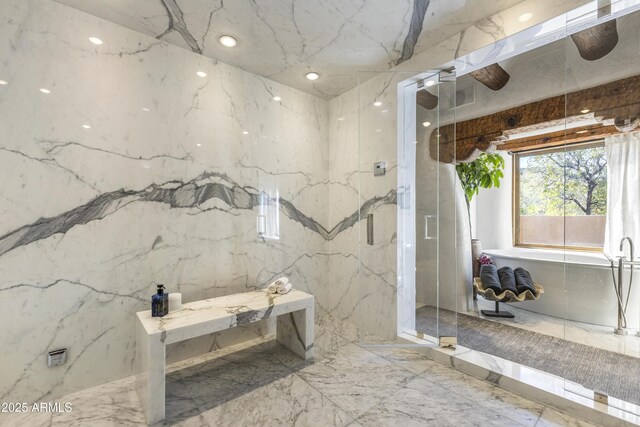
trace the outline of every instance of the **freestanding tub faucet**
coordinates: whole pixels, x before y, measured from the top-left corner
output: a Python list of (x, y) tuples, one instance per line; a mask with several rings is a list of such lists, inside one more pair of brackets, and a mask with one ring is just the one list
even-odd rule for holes
[(622, 253), (624, 246), (624, 241), (628, 241), (630, 249), (630, 261), (633, 262), (634, 260), (634, 245), (633, 241), (630, 237), (626, 236), (628, 237), (623, 237), (620, 242), (620, 250)]
[[(626, 313), (632, 288), (634, 261), (634, 244), (631, 238), (627, 236), (621, 239), (619, 249), (621, 253), (618, 257), (618, 279), (616, 285), (615, 274), (613, 279), (618, 305), (618, 324), (614, 332), (619, 335), (625, 335), (628, 333), (627, 328), (627, 322)], [(625, 264), (629, 264), (630, 268), (630, 273), (629, 282), (627, 288), (626, 299), (625, 296), (623, 282), (623, 277)], [(630, 258), (628, 261), (623, 251), (625, 241), (627, 241), (629, 245), (629, 252)], [(611, 263), (613, 275), (613, 260)]]

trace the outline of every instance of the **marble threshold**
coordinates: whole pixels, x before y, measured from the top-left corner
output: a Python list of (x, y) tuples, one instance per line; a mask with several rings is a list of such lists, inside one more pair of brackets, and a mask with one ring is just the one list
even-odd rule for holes
[(420, 353), (433, 360), (479, 379), (492, 383), (499, 387), (528, 399), (553, 407), (561, 411), (602, 426), (640, 426), (640, 406), (610, 397), (607, 405), (594, 400), (594, 391), (555, 375), (461, 346), (454, 348), (438, 347), (436, 338), (427, 335), (412, 333), (399, 334), (398, 343), (384, 345), (379, 343), (371, 342), (363, 346), (367, 348), (404, 346)]

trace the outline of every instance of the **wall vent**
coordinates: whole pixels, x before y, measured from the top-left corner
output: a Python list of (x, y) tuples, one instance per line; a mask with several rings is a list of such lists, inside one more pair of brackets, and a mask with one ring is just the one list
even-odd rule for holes
[(460, 107), (472, 104), (475, 102), (475, 84), (472, 84), (465, 87), (459, 88), (455, 91), (455, 98), (453, 91), (449, 92), (444, 95), (444, 100), (443, 104), (446, 108), (451, 109), (455, 107)]

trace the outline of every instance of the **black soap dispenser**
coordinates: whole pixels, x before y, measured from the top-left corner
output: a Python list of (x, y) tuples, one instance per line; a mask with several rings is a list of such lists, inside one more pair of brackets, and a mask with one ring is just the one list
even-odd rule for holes
[(152, 314), (152, 317), (162, 317), (168, 314), (169, 305), (168, 302), (168, 294), (164, 293), (165, 288), (163, 284), (157, 284), (157, 293), (152, 296), (152, 306), (151, 310)]

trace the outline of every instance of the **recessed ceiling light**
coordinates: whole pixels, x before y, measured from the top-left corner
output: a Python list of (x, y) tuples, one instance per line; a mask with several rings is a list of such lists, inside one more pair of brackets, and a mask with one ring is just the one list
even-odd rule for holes
[(0, 80), (0, 85), (7, 85), (8, 83), (8, 82), (4, 80)]
[(375, 131), (376, 133), (380, 133), (381, 131), (381, 129), (376, 129)]
[(250, 133), (248, 131), (244, 131), (242, 132), (244, 135), (248, 135)]
[(389, 111), (388, 109), (385, 109), (380, 112), (385, 113)]
[(518, 20), (521, 22), (525, 22), (529, 20), (533, 17), (533, 14), (529, 12), (528, 12), (519, 16)]
[(201, 143), (197, 143), (196, 145), (197, 147), (201, 147), (202, 144)]
[(423, 127), (428, 127), (432, 124), (430, 122), (426, 121), (422, 123)]
[(338, 121), (343, 121), (344, 119), (344, 117), (340, 117), (339, 116)]
[(223, 46), (228, 47), (235, 47), (237, 44), (237, 40), (235, 37), (228, 35), (223, 35), (219, 37), (219, 41)]
[(89, 40), (92, 43), (96, 45), (102, 45), (103, 43), (104, 42), (100, 39), (96, 37), (90, 37)]
[(590, 109), (586, 109), (586, 108), (582, 110), (581, 111), (582, 114), (586, 114), (590, 112)]
[(91, 127), (91, 126), (87, 124), (83, 124), (82, 127), (85, 129), (90, 129)]
[(277, 102), (281, 101), (281, 97), (279, 96), (275, 96), (274, 95), (273, 100)]
[(151, 111), (150, 108), (146, 107), (144, 107), (143, 106), (142, 111), (149, 112)]
[(41, 88), (39, 89), (40, 91), (41, 92), (45, 94), (49, 94), (50, 92), (50, 90), (45, 88)]
[(380, 101), (376, 101), (372, 104), (377, 107), (378, 107), (382, 105), (382, 102)]
[(435, 80), (431, 80), (427, 81), (425, 85), (428, 87), (430, 87), (434, 85), (435, 84)]
[(198, 72), (196, 74), (200, 77), (206, 77), (207, 75), (208, 74), (202, 71), (197, 71)]
[(305, 76), (307, 79), (313, 81), (318, 79), (319, 78), (319, 74), (316, 72), (308, 72)]

